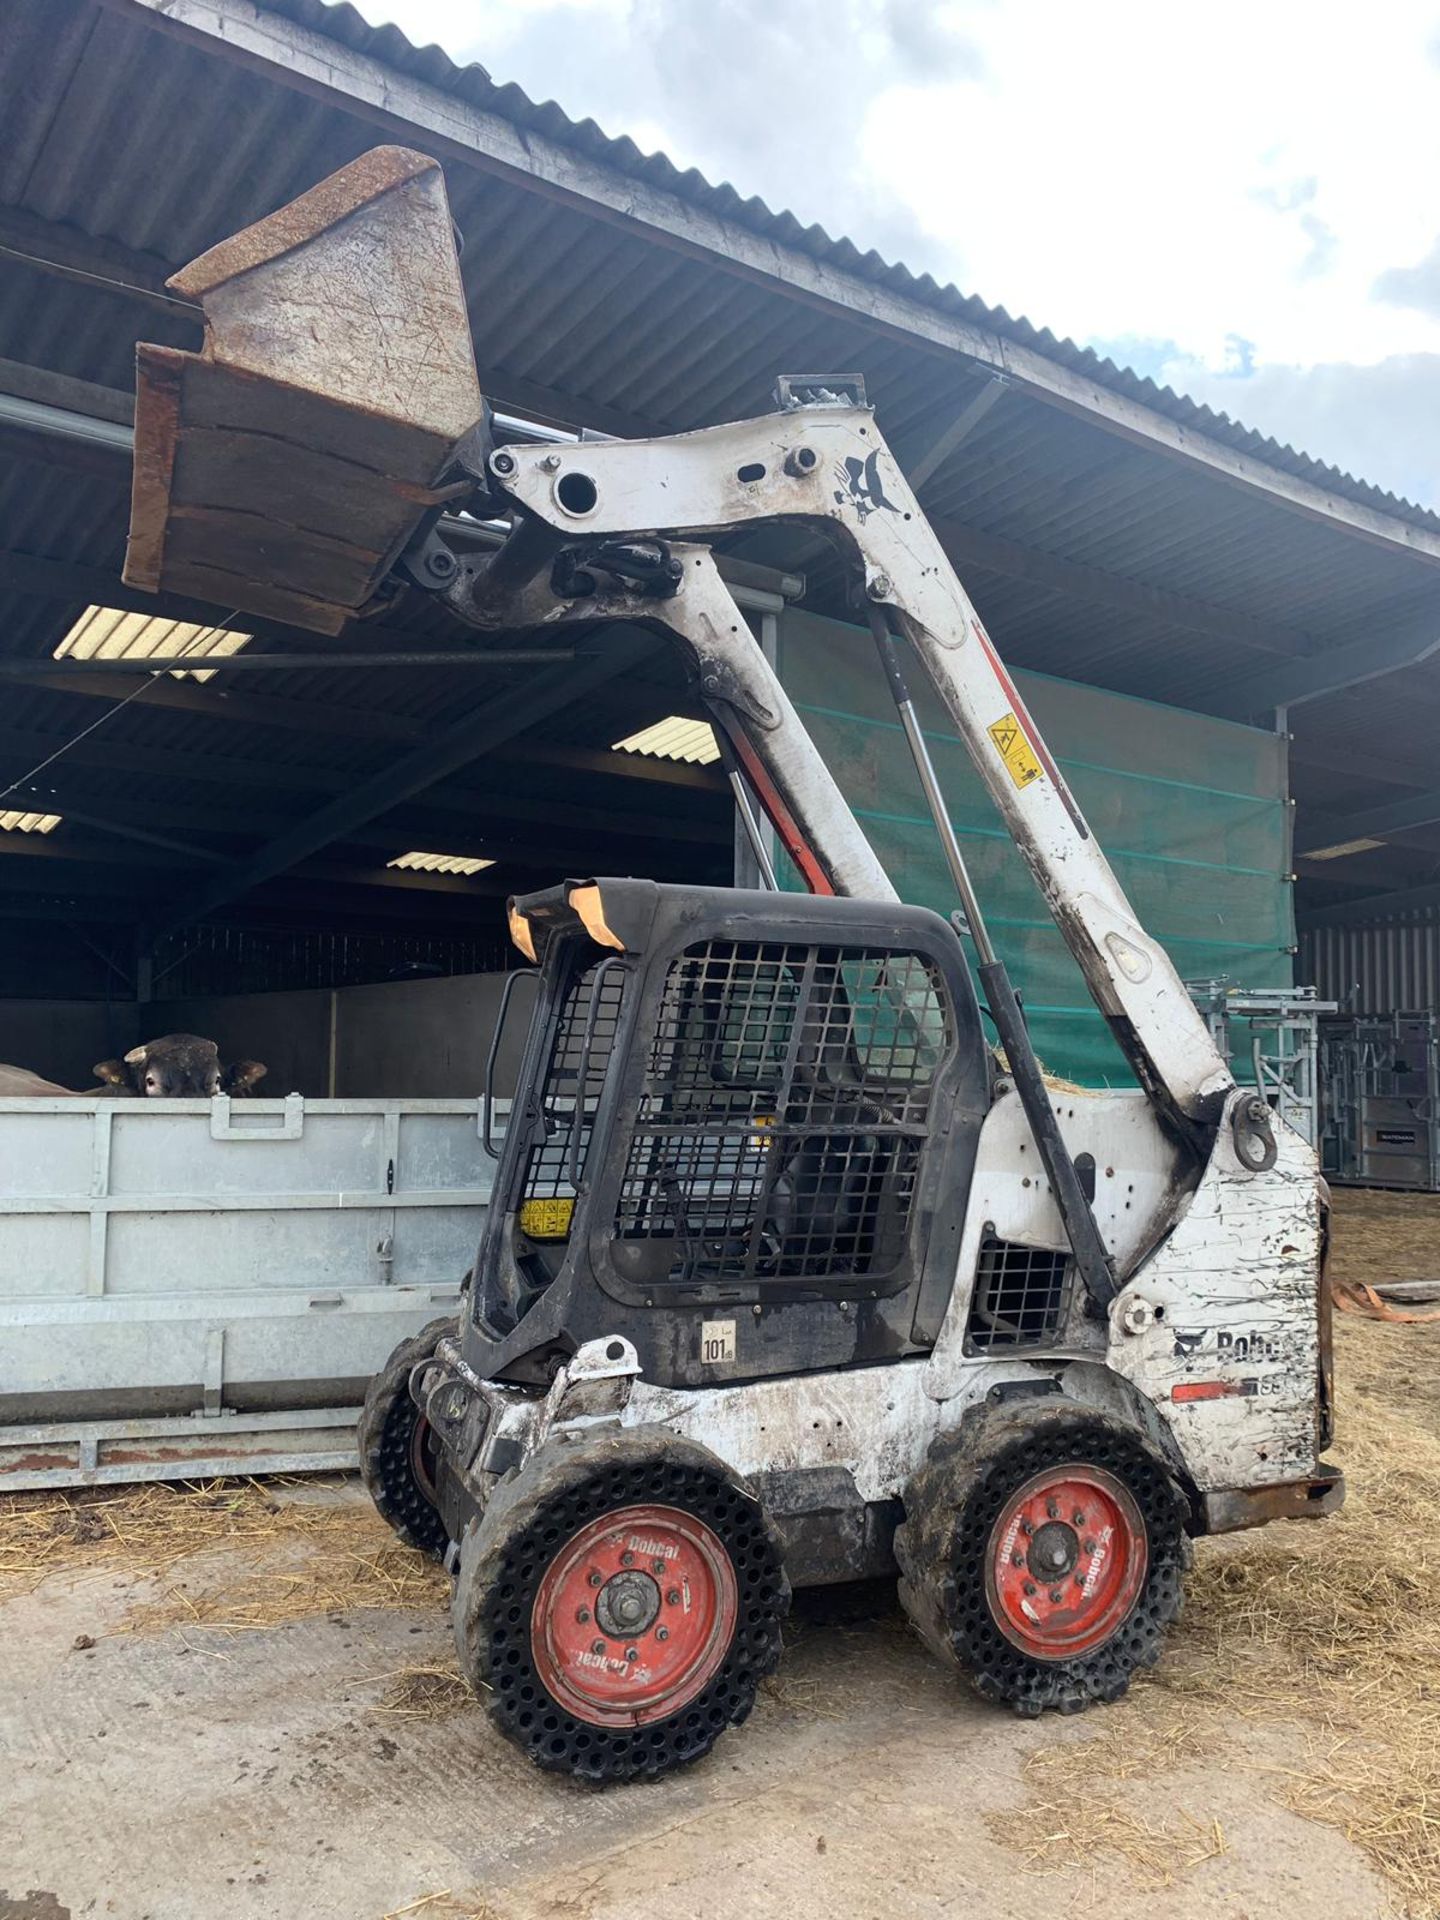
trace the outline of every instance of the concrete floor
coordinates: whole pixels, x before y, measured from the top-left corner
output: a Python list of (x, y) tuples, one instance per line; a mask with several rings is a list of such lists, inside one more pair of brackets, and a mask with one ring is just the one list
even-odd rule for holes
[(711, 1916), (892, 1920), (954, 1914), (997, 1919), (1074, 1911), (1258, 1920), (1311, 1908), (1358, 1920), (1389, 1913), (1382, 1884), (1343, 1836), (1281, 1810), (1266, 1787), (1300, 1744), (1235, 1720), (1233, 1747), (1153, 1779), (1098, 1783), (1095, 1791), (1149, 1821), (1220, 1822), (1226, 1848), (1157, 1893), (1123, 1858), (1082, 1851), (1041, 1877), (985, 1821), (1034, 1799), (1019, 1769), (1035, 1746), (1092, 1736), (1143, 1701), (1071, 1722), (1022, 1723), (983, 1705), (938, 1670), (907, 1633), (886, 1590), (801, 1601), (791, 1649), (748, 1726), (726, 1735), (706, 1762), (661, 1782), (599, 1792), (533, 1771), (470, 1704), (440, 1720), (399, 1719), (374, 1711), (397, 1668), (451, 1659), (443, 1612), (373, 1611), (247, 1633), (123, 1631), (147, 1581), (110, 1572), (60, 1577), (0, 1609), (0, 1920), (58, 1920), (96, 1914), (127, 1920), (376, 1920), (405, 1911), (432, 1920), (710, 1920)]

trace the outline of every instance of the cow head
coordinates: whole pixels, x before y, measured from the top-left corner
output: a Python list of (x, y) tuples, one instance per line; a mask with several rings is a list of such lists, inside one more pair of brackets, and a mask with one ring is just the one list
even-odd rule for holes
[(102, 1082), (145, 1097), (210, 1097), (221, 1092), (232, 1095), (248, 1093), (268, 1071), (262, 1063), (242, 1060), (222, 1069), (216, 1043), (193, 1034), (170, 1034), (135, 1047), (121, 1059), (100, 1062), (92, 1069)]

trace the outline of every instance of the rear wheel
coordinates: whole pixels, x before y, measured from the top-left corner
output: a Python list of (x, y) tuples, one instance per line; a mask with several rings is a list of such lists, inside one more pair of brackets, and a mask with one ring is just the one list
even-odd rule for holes
[(962, 1668), (980, 1692), (1031, 1716), (1050, 1708), (1069, 1713), (1122, 1696), (1135, 1672), (1157, 1662), (1167, 1626), (1180, 1613), (1183, 1574), (1189, 1559), (1184, 1496), (1164, 1461), (1132, 1430), (1100, 1417), (1035, 1407), (981, 1415), (941, 1442), (906, 1494), (906, 1519), (897, 1536), (902, 1604), (933, 1651)]
[(778, 1536), (745, 1484), (708, 1451), (660, 1430), (635, 1429), (544, 1449), (498, 1492), (462, 1544), (453, 1611), (461, 1663), (501, 1730), (541, 1766), (601, 1782), (662, 1773), (701, 1757), (724, 1730), (748, 1717), (761, 1678), (778, 1662), (789, 1595)]
[(397, 1346), (369, 1386), (356, 1432), (362, 1478), (379, 1512), (404, 1543), (438, 1561), (449, 1546), (448, 1532), (436, 1505), (435, 1470), (437, 1449), (431, 1427), (409, 1396), (408, 1383), (413, 1366), (433, 1356), (440, 1339), (456, 1330), (454, 1319), (439, 1319)]

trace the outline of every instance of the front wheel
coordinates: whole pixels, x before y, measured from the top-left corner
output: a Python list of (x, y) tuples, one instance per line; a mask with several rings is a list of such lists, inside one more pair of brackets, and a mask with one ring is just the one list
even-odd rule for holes
[(1035, 1407), (979, 1414), (941, 1441), (906, 1493), (906, 1518), (896, 1538), (903, 1606), (931, 1648), (966, 1672), (978, 1691), (1031, 1716), (1050, 1708), (1069, 1713), (1122, 1696), (1136, 1671), (1157, 1662), (1167, 1628), (1181, 1610), (1183, 1574), (1189, 1558), (1185, 1498), (1164, 1461), (1135, 1431), (1101, 1417)]
[(449, 1545), (448, 1531), (437, 1508), (435, 1480), (436, 1449), (433, 1431), (409, 1395), (409, 1377), (414, 1366), (432, 1356), (441, 1338), (456, 1331), (454, 1319), (438, 1319), (396, 1347), (369, 1386), (356, 1431), (361, 1477), (379, 1512), (403, 1543), (439, 1561)]
[(789, 1595), (778, 1536), (749, 1487), (708, 1451), (659, 1429), (633, 1429), (545, 1448), (496, 1493), (463, 1540), (453, 1607), (460, 1663), (502, 1732), (541, 1766), (598, 1782), (660, 1774), (701, 1757), (724, 1730), (749, 1716), (761, 1678), (778, 1662)]

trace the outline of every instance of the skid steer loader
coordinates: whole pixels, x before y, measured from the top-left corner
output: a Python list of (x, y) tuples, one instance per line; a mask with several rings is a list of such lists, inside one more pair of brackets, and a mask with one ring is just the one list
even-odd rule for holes
[[(508, 979), (501, 1026), (524, 978), (534, 1006), (503, 1138), (488, 1084), (483, 1120), (496, 1180), (463, 1313), (403, 1344), (371, 1387), (358, 1437), (366, 1484), (398, 1535), (451, 1570), (459, 1659), (502, 1731), (542, 1766), (605, 1782), (691, 1762), (746, 1714), (778, 1657), (790, 1588), (898, 1572), (902, 1604), (927, 1644), (989, 1697), (1029, 1714), (1117, 1699), (1176, 1617), (1191, 1536), (1334, 1510), (1344, 1485), (1318, 1458), (1331, 1438), (1324, 1197), (1312, 1149), (1233, 1079), (1163, 949), (1144, 932), (852, 378), (789, 377), (767, 416), (648, 441), (507, 444), (478, 393), (442, 174), (425, 156), (380, 148), (176, 277), (207, 312), (203, 353), (141, 348), (130, 578), (330, 630), (408, 586), (481, 632), (604, 635), (614, 622), (662, 631), (685, 650), (768, 875), (769, 827), (802, 890), (720, 890), (609, 876), (568, 879), (509, 904), (510, 932), (527, 965)], [(779, 519), (825, 534), (851, 565), (958, 893), (954, 920), (901, 903), (716, 569), (714, 539)], [(951, 828), (906, 685), (917, 663), (941, 697), (1137, 1078), (1132, 1091), (1078, 1092), (1045, 1080)], [(447, 541), (444, 507), (509, 529), (490, 555)], [(1004, 1052), (986, 1044), (981, 994)]]

